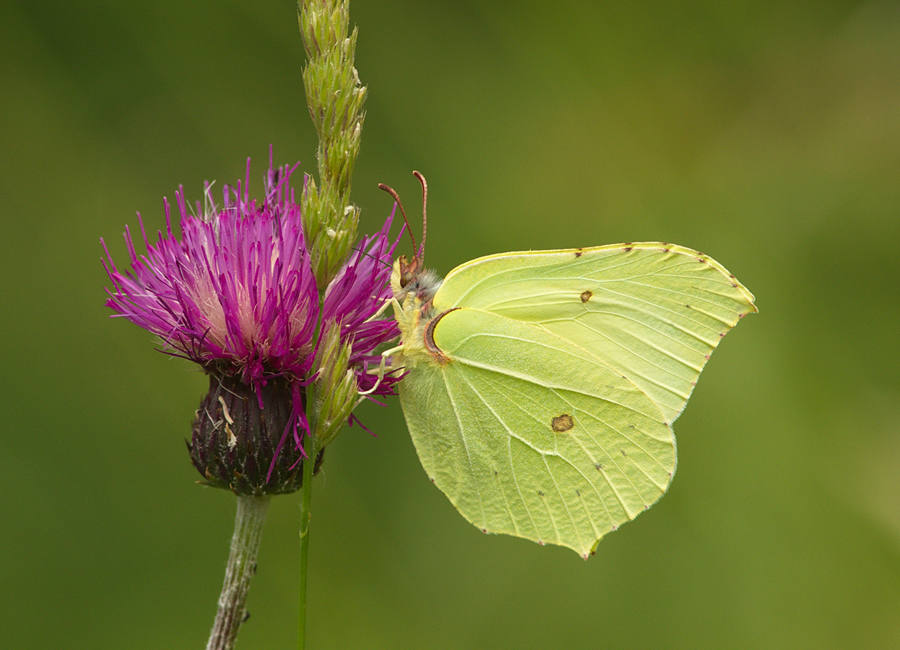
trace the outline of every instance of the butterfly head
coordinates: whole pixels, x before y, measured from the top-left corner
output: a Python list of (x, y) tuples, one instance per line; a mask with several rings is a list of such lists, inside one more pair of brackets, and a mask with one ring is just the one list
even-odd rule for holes
[(414, 308), (430, 307), (430, 303), (441, 283), (441, 278), (433, 271), (422, 267), (419, 258), (414, 258), (410, 262), (405, 256), (401, 256), (395, 261), (391, 280), (392, 290), (395, 299), (403, 303), (411, 296), (414, 301)]
[(392, 291), (395, 299), (405, 304), (408, 297), (412, 296), (414, 300), (413, 308), (430, 308), (430, 303), (441, 282), (440, 278), (433, 272), (424, 269), (424, 250), (427, 227), (427, 184), (423, 175), (417, 171), (412, 172), (422, 185), (423, 199), (423, 225), (422, 242), (418, 248), (400, 199), (396, 191), (384, 184), (379, 184), (379, 188), (389, 193), (394, 199), (401, 212), (413, 245), (414, 255), (411, 261), (404, 256), (400, 256), (395, 262), (391, 280)]

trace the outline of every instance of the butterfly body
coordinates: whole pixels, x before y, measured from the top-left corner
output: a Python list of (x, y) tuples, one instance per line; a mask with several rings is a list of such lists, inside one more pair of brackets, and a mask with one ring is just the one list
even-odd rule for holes
[(755, 311), (752, 295), (712, 259), (690, 250), (658, 242), (566, 250), (511, 253), (479, 258), (454, 269), (442, 283), (429, 276), (405, 273), (398, 262), (392, 280), (402, 344), (392, 362), (407, 372), (399, 388), (401, 404), (419, 457), (428, 475), (467, 519), (485, 532), (502, 533), (570, 547), (586, 558), (604, 535), (648, 508), (666, 491), (675, 469), (675, 440), (670, 426), (683, 408), (707, 359), (722, 337), (744, 314)]

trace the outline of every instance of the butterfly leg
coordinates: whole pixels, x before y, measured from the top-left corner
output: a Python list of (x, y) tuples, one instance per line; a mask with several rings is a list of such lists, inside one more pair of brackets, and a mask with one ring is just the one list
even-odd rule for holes
[(391, 299), (385, 300), (377, 311), (364, 322), (369, 322), (374, 320), (381, 316), (387, 308), (394, 300), (392, 297)]
[[(358, 392), (359, 398), (357, 405), (363, 401), (377, 389), (384, 377), (387, 366), (387, 361), (390, 357), (398, 352), (403, 346), (397, 346), (382, 353), (378, 371), (376, 383), (368, 390)], [(391, 371), (395, 370), (391, 367)]]
[[(379, 386), (386, 372), (388, 360), (402, 350), (402, 345), (394, 347), (382, 352), (376, 382), (372, 388), (358, 393), (360, 403), (373, 393)], [(392, 297), (391, 299), (385, 301), (376, 314), (372, 316), (369, 320), (373, 319), (384, 312), (388, 305), (392, 306), (395, 313), (407, 318), (407, 314), (397, 299)], [(390, 371), (397, 370), (392, 367)]]

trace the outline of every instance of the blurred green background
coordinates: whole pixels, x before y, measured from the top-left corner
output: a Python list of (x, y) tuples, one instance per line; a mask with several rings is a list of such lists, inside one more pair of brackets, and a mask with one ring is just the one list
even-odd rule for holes
[[(680, 467), (668, 495), (648, 513), (604, 540), (588, 563), (569, 550), (477, 533), (428, 481), (415, 456), (396, 400), (358, 412), (377, 437), (349, 428), (331, 447), (313, 497), (309, 648), (883, 648), (900, 647), (900, 307), (900, 6), (895, 2), (427, 2), (354, 0), (350, 12), (360, 31), (357, 65), (371, 95), (353, 193), (363, 210), (362, 232), (375, 230), (392, 204), (375, 184), (391, 183), (417, 214), (417, 168), (430, 180), (428, 263), (442, 273), (478, 255), (518, 249), (588, 246), (622, 241), (665, 240), (698, 249), (719, 260), (756, 294), (761, 313), (745, 320), (717, 351), (677, 428)], [(116, 261), (127, 260), (121, 232), (139, 210), (152, 231), (163, 226), (162, 200), (183, 183), (190, 200), (200, 199), (203, 181), (235, 182), (252, 155), (254, 189), (259, 189), (271, 142), (277, 161), (314, 169), (315, 139), (301, 85), (302, 46), (291, 1), (74, 2), (22, 0), (0, 4), (0, 244), (3, 358), (0, 571), (0, 646), (7, 648), (199, 648), (205, 645), (222, 579), (235, 508), (231, 494), (198, 487), (183, 442), (206, 384), (192, 365), (157, 353), (151, 336), (125, 321), (108, 319), (99, 237), (107, 238)], [(295, 640), (298, 501), (293, 495), (273, 500), (239, 649), (290, 648)]]

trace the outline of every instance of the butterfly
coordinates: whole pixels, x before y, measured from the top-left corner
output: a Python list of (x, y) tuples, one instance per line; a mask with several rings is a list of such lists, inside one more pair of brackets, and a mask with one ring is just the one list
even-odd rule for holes
[(587, 559), (603, 536), (650, 507), (666, 492), (676, 468), (676, 448), (672, 425), (682, 411), (707, 360), (722, 338), (745, 315), (756, 311), (753, 295), (718, 262), (696, 251), (663, 242), (629, 243), (574, 249), (502, 253), (472, 260), (452, 270), (443, 281), (421, 267), (422, 246), (411, 262), (401, 257), (395, 262), (391, 281), (401, 345), (390, 351), (393, 368), (404, 368), (398, 396), (415, 448), (428, 476), (467, 520), (486, 533), (501, 533), (571, 548)]

